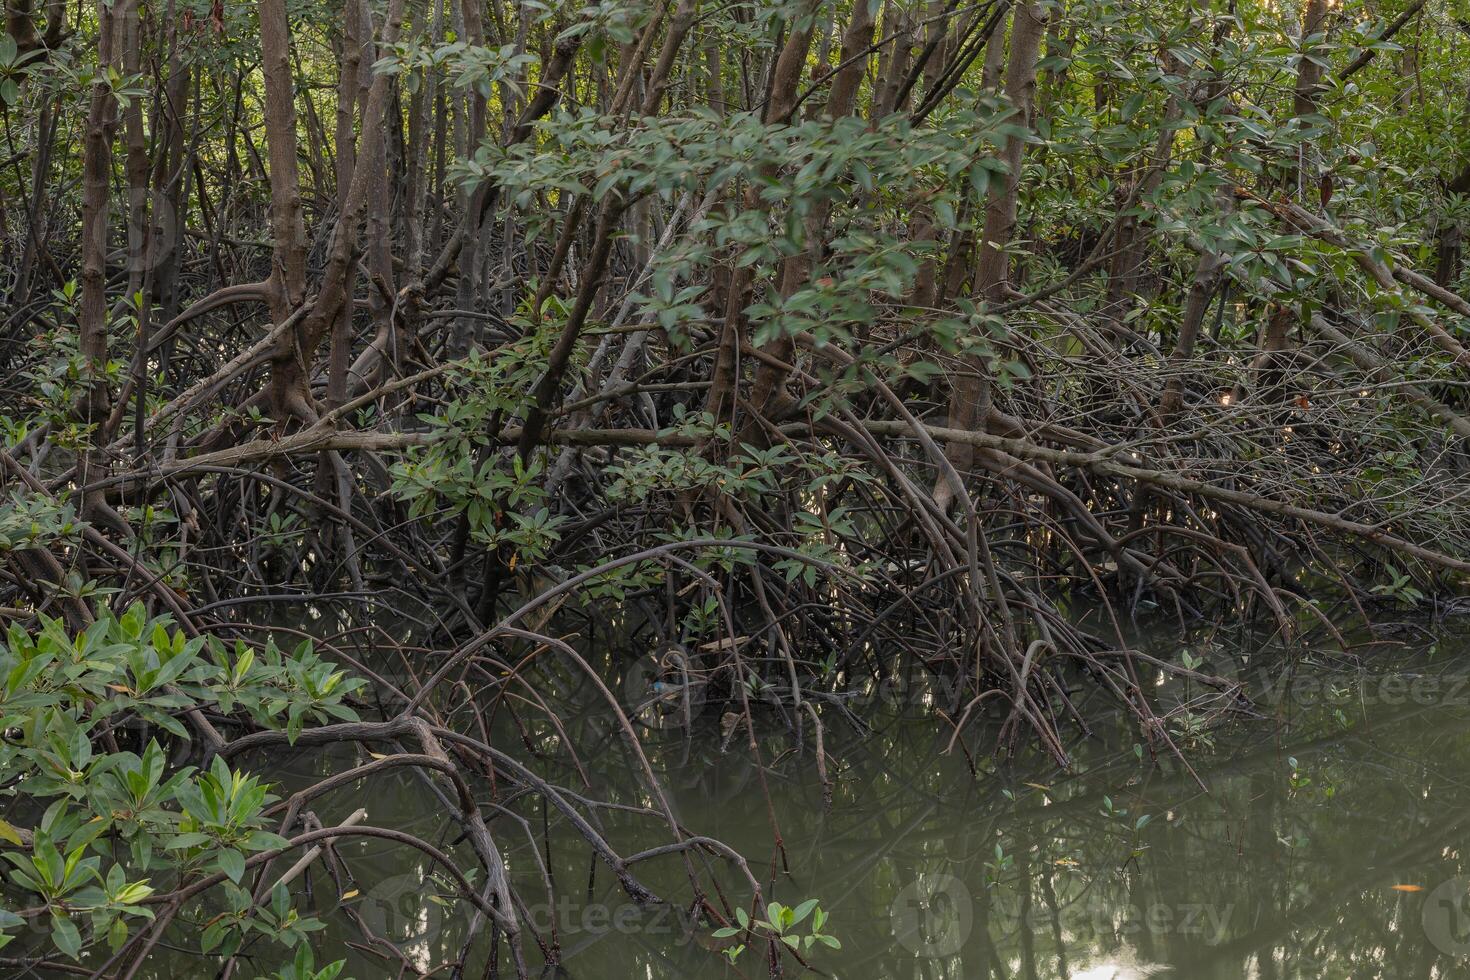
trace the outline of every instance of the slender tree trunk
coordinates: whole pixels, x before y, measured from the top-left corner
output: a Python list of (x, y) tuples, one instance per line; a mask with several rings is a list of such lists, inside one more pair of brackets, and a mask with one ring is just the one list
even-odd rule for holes
[[(627, 202), (618, 196), (602, 203), (587, 263), (582, 272), (577, 294), (563, 330), (548, 357), (548, 366), (535, 388), (532, 404), (527, 414), (518, 450), (522, 458), (527, 458), (539, 442), (548, 415), (559, 399), (561, 381), (569, 364), (577, 341), (603, 285), (618, 223), (627, 208)], [(694, 20), (696, 0), (679, 0), (659, 57), (646, 84), (640, 115), (646, 116), (657, 112), (678, 52)], [(620, 110), (616, 104), (612, 109), (616, 113)]]
[[(1007, 139), (1002, 156), (1008, 170), (1004, 177), (992, 180), (976, 268), (974, 292), (980, 300), (993, 304), (1003, 300), (1010, 273), (1008, 246), (1017, 219), (1018, 199), (1024, 145), (1022, 139), (1013, 135)], [(1040, 4), (1028, 3), (1017, 6), (1013, 15), (1005, 85), (1007, 98), (1018, 114), (1017, 124), (1031, 128), (1040, 44), (1047, 20)], [(962, 357), (963, 373), (955, 380), (949, 406), (949, 427), (975, 431), (988, 413), (990, 374), (988, 359), (981, 354), (971, 353)], [(972, 466), (974, 447), (954, 442), (946, 444), (946, 454), (956, 469), (962, 472)], [(953, 492), (943, 477), (936, 482), (935, 499), (947, 507)]]
[[(339, 214), (347, 204), (347, 195), (356, 165), (356, 155), (354, 126), (360, 82), (360, 69), (365, 21), (362, 0), (344, 0), (338, 87), (338, 100), (335, 123), (336, 175)], [(347, 398), (347, 377), (352, 345), (353, 304), (346, 303), (333, 322), (330, 343), (326, 402), (329, 409), (340, 406)]]
[[(772, 80), (764, 120), (766, 126), (789, 122), (797, 106), (796, 101), (812, 36), (812, 17), (818, 5), (808, 1), (798, 12), (772, 71)], [(780, 365), (789, 362), (794, 352), (794, 340), (788, 336), (777, 336), (762, 348), (776, 363), (763, 359), (758, 367), (750, 399), (759, 415), (778, 414), (774, 402), (782, 396), (787, 370)], [(800, 288), (809, 270), (804, 253), (799, 253), (783, 263), (778, 287), (787, 298)], [(743, 318), (743, 310), (749, 303), (750, 275), (746, 272), (736, 276), (737, 286), (732, 292), (732, 305), (739, 302), (740, 310), (727, 309), (727, 322), (732, 317)], [(752, 211), (760, 206), (756, 188), (752, 185), (746, 192), (745, 207)], [(752, 419), (744, 438), (754, 438), (757, 419)], [(727, 339), (738, 343), (738, 332)], [(774, 171), (767, 171), (766, 178), (774, 178)]]
[[(1169, 370), (1159, 407), (1159, 425), (1165, 428), (1181, 407), (1185, 366), (1192, 357), (1198, 336), (1226, 263), (1224, 257), (1214, 251), (1205, 251), (1200, 254), (1181, 318), (1175, 347), (1169, 359)], [(1219, 196), (1222, 213), (1229, 213), (1230, 195), (1228, 187)]]
[[(1317, 113), (1324, 67), (1312, 58), (1304, 56), (1298, 62), (1293, 101), (1293, 114), (1299, 119)], [(1291, 191), (1299, 201), (1305, 196), (1306, 187), (1317, 183), (1317, 150), (1312, 141), (1304, 140), (1299, 143), (1298, 165), (1292, 169)], [(1317, 53), (1307, 43), (1308, 39), (1326, 31), (1330, 0), (1307, 0), (1303, 15), (1301, 30), (1302, 45), (1305, 52)]]
[[(297, 158), (296, 117), (289, 28), (285, 0), (259, 0), (258, 9), (265, 96), (265, 116), (273, 242), (273, 262), (268, 303), (273, 324), (283, 323), (306, 298), (306, 243)], [(310, 420), (316, 416), (308, 386), (309, 368), (296, 331), (285, 332), (272, 355), (271, 402), (278, 427), (293, 419)]]
[[(78, 325), (78, 343), (86, 375), (78, 410), (82, 424), (97, 427), (78, 461), (78, 483), (84, 487), (92, 486), (105, 474), (106, 460), (101, 445), (100, 430), (109, 416), (110, 395), (106, 372), (109, 359), (109, 310), (106, 293), (106, 262), (109, 220), (109, 185), (112, 167), (112, 145), (117, 121), (115, 100), (106, 73), (115, 67), (118, 26), (135, 16), (136, 0), (113, 6), (104, 1), (98, 3), (98, 78), (92, 86), (83, 144), (81, 274), (81, 296)], [(115, 518), (100, 490), (84, 492), (83, 512), (90, 520)]]

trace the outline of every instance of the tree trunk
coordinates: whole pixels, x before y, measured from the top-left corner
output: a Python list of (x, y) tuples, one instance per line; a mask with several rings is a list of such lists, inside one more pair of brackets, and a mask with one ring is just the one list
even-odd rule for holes
[[(285, 0), (259, 0), (258, 9), (265, 96), (265, 117), (273, 242), (273, 261), (268, 304), (273, 324), (283, 323), (306, 298), (306, 245), (297, 157), (296, 118), (289, 27)], [(300, 349), (298, 331), (286, 331), (272, 354), (271, 403), (277, 426), (285, 426), (290, 420), (307, 421), (314, 419), (315, 411), (308, 386), (309, 365), (302, 362), (307, 353)]]
[[(115, 7), (105, 2), (98, 2), (98, 77), (92, 86), (83, 144), (81, 274), (81, 299), (78, 324), (78, 342), (86, 376), (78, 408), (81, 423), (95, 427), (78, 461), (78, 483), (85, 488), (94, 485), (105, 473), (106, 463), (101, 444), (101, 429), (109, 416), (110, 395), (106, 372), (109, 361), (109, 310), (106, 293), (106, 262), (109, 220), (109, 184), (112, 167), (112, 144), (116, 127), (116, 103), (106, 73), (113, 68), (119, 25), (136, 16), (136, 0)], [(83, 514), (91, 520), (115, 518), (99, 490), (87, 490), (83, 497)]]
[[(1020, 137), (1008, 137), (1002, 153), (1008, 171), (1002, 179), (992, 179), (976, 267), (974, 291), (978, 298), (990, 304), (999, 303), (1004, 297), (1010, 273), (1007, 249), (1017, 218), (1018, 198), (1024, 143)], [(1033, 123), (1032, 117), (1040, 46), (1047, 18), (1040, 4), (1028, 3), (1017, 6), (1013, 15), (1005, 87), (1008, 100), (1018, 114), (1017, 123), (1029, 129)], [(962, 374), (955, 380), (949, 406), (949, 427), (975, 431), (988, 411), (990, 376), (989, 360), (980, 353), (968, 353), (962, 359)], [(946, 454), (957, 471), (964, 472), (973, 464), (974, 446), (953, 442), (946, 444)], [(935, 497), (947, 507), (953, 492), (942, 476), (936, 484)]]

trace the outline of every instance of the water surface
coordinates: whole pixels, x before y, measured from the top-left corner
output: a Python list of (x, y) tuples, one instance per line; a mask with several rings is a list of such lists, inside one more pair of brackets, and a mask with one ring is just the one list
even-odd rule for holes
[[(736, 847), (772, 898), (789, 905), (818, 898), (841, 950), (819, 945), (803, 955), (814, 971), (846, 978), (1363, 978), (1470, 976), (1470, 905), (1465, 850), (1470, 824), (1470, 647), (1458, 640), (1423, 641), (1414, 632), (1402, 643), (1307, 655), (1286, 675), (1202, 642), (1188, 648), (1208, 669), (1238, 675), (1257, 692), (1253, 709), (1244, 710), (1204, 688), (1173, 680), (1157, 682), (1159, 711), (1188, 704), (1165, 722), (1191, 763), (1140, 744), (1135, 725), (1099, 709), (1092, 735), (1070, 744), (1077, 771), (1068, 774), (1029, 752), (1009, 761), (946, 750), (952, 729), (901, 704), (916, 694), (853, 707), (872, 728), (862, 733), (825, 709), (831, 799), (817, 773), (809, 724), (799, 745), (773, 708), (758, 713), (760, 767), (753, 765), (744, 730), (722, 730), (719, 706), (706, 705), (693, 726), (639, 727), (643, 741), (682, 826)], [(655, 912), (638, 910), (555, 810), (524, 796), (508, 800), (491, 825), (535, 924), (558, 941), (563, 977), (764, 977), (765, 951), (752, 945), (731, 964), (683, 907), (692, 895), (680, 856), (638, 864), (637, 874), (671, 903)], [(373, 931), (399, 942), (408, 960), (395, 963), (369, 951), (361, 931), (337, 914), (321, 940), (358, 980), (431, 970), (457, 957), (471, 918), (413, 855), (375, 841), (339, 845), (353, 878), (347, 902)], [(670, 840), (662, 820), (638, 809), (653, 803), (616, 731), (591, 700), (564, 721), (592, 786), (583, 786), (560, 741), (534, 726), (496, 725), (501, 747), (535, 763), (558, 784), (634, 808), (593, 810), (610, 844), (626, 855)], [(417, 830), (472, 866), (467, 847), (456, 845), (423, 782), (399, 773), (332, 796), (316, 808), (326, 824), (364, 805), (373, 824)], [(348, 760), (304, 752), (275, 774), (289, 784)], [(733, 906), (750, 899), (739, 875), (716, 858), (700, 856), (697, 867), (719, 867), (724, 899)], [(325, 912), (339, 901), (340, 886), (318, 870), (312, 876), (313, 900)], [(1155, 653), (1178, 654), (1166, 641), (1154, 641)], [(969, 740), (972, 753), (986, 739), (977, 728)], [(466, 976), (484, 975), (474, 956)]]

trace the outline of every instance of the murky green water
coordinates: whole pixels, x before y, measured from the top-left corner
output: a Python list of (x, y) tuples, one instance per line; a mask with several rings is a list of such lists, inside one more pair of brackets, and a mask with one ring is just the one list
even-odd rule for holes
[[(1157, 687), (1161, 706), (1192, 704), (1192, 718), (1169, 718), (1199, 778), (1168, 755), (1154, 761), (1120, 718), (1103, 715), (1093, 735), (1070, 746), (1081, 772), (1061, 775), (1045, 759), (975, 760), (976, 775), (960, 750), (944, 755), (949, 729), (883, 705), (857, 710), (874, 728), (861, 734), (824, 710), (833, 788), (829, 809), (814, 762), (809, 725), (800, 751), (773, 710), (761, 713), (763, 773), (752, 766), (743, 730), (723, 753), (717, 708), (688, 734), (679, 725), (640, 731), (679, 820), (690, 833), (719, 838), (741, 851), (771, 897), (788, 905), (817, 897), (842, 948), (818, 946), (803, 955), (814, 970), (842, 978), (1263, 978), (1470, 977), (1470, 863), (1470, 663), (1464, 642), (1415, 642), (1310, 658), (1287, 677), (1254, 674), (1250, 664), (1195, 646), (1209, 668), (1238, 672), (1261, 691), (1253, 717), (1221, 713), (1226, 701), (1174, 680)], [(731, 966), (679, 907), (691, 894), (680, 856), (657, 857), (635, 869), (673, 907), (639, 912), (556, 812), (521, 796), (491, 824), (537, 929), (559, 941), (564, 977), (764, 977), (764, 950), (747, 948)], [(345, 890), (364, 924), (404, 949), (406, 964), (370, 952), (361, 931), (335, 915), (321, 945), (360, 979), (424, 973), (457, 958), (470, 918), (412, 855), (374, 840), (338, 846), (355, 880), (339, 884), (314, 870), (313, 901), (325, 913)], [(592, 786), (585, 786), (555, 738), (521, 740), (511, 724), (497, 727), (499, 744), (522, 757), (540, 749), (539, 771), (584, 794), (639, 807), (651, 803), (605, 715), (589, 707), (565, 719)], [(408, 775), (390, 775), (322, 801), (315, 809), (326, 824), (366, 806), (372, 824), (414, 829), (472, 865), (469, 849), (441, 836), (446, 824), (423, 783)], [(609, 842), (624, 855), (669, 841), (667, 828), (646, 812), (593, 811)], [(290, 782), (328, 767), (321, 754), (301, 753), (280, 776)], [(719, 875), (732, 906), (750, 897), (727, 865)], [(483, 959), (472, 956), (467, 976), (483, 976)], [(556, 894), (548, 900), (537, 850)]]

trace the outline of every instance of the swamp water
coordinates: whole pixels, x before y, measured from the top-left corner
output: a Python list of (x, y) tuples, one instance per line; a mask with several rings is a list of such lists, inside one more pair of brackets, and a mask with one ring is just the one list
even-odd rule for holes
[[(1362, 978), (1468, 977), (1470, 961), (1470, 641), (1442, 636), (1436, 645), (1408, 633), (1404, 642), (1305, 657), (1288, 674), (1260, 675), (1238, 657), (1203, 651), (1204, 670), (1237, 674), (1257, 692), (1251, 713), (1217, 714), (1226, 700), (1191, 682), (1158, 680), (1160, 705), (1193, 705), (1168, 721), (1198, 778), (1171, 756), (1154, 763), (1121, 717), (1104, 715), (1089, 738), (1069, 744), (1079, 771), (1067, 775), (1036, 754), (1001, 762), (944, 752), (951, 732), (942, 721), (892, 704), (854, 707), (871, 729), (860, 735), (833, 710), (823, 711), (832, 790), (829, 808), (814, 764), (810, 725), (800, 752), (772, 708), (759, 740), (765, 778), (752, 764), (746, 735), (711, 705), (689, 732), (666, 717), (640, 733), (677, 817), (690, 833), (721, 839), (742, 853), (770, 899), (792, 905), (816, 897), (841, 950), (818, 944), (802, 956), (821, 974), (844, 978)], [(765, 951), (753, 944), (729, 964), (715, 941), (677, 909), (638, 911), (556, 811), (525, 797), (509, 802), (490, 824), (537, 930), (560, 940), (562, 978), (765, 977)], [(348, 956), (346, 975), (365, 980), (430, 971), (457, 958), (471, 915), (413, 850), (354, 839), (337, 845), (353, 876), (347, 891), (314, 866), (309, 903), (330, 926), (316, 938), (327, 959)], [(405, 828), (473, 864), (468, 848), (440, 832), (448, 822), (422, 781), (390, 772), (319, 801), (314, 809), (327, 825), (364, 806), (373, 825)], [(597, 797), (635, 808), (652, 805), (608, 717), (585, 703), (562, 718)], [(538, 771), (563, 787), (582, 785), (556, 737), (501, 724), (496, 742), (527, 762), (539, 750)], [(611, 845), (625, 856), (671, 839), (659, 817), (600, 807), (595, 815)], [(344, 751), (245, 760), (288, 786), (353, 761)], [(672, 854), (638, 864), (633, 871), (661, 896), (686, 901), (689, 891), (681, 857)], [(372, 930), (398, 943), (409, 963), (370, 953), (360, 931), (332, 908), (349, 903)], [(750, 897), (737, 870), (713, 857), (694, 857), (715, 866), (732, 907)], [(774, 824), (785, 843), (785, 866), (772, 846)], [(557, 896), (547, 900), (538, 852)], [(465, 976), (484, 976), (484, 964), (473, 957)], [(528, 936), (527, 957), (541, 960)], [(789, 956), (785, 975), (801, 973)]]

